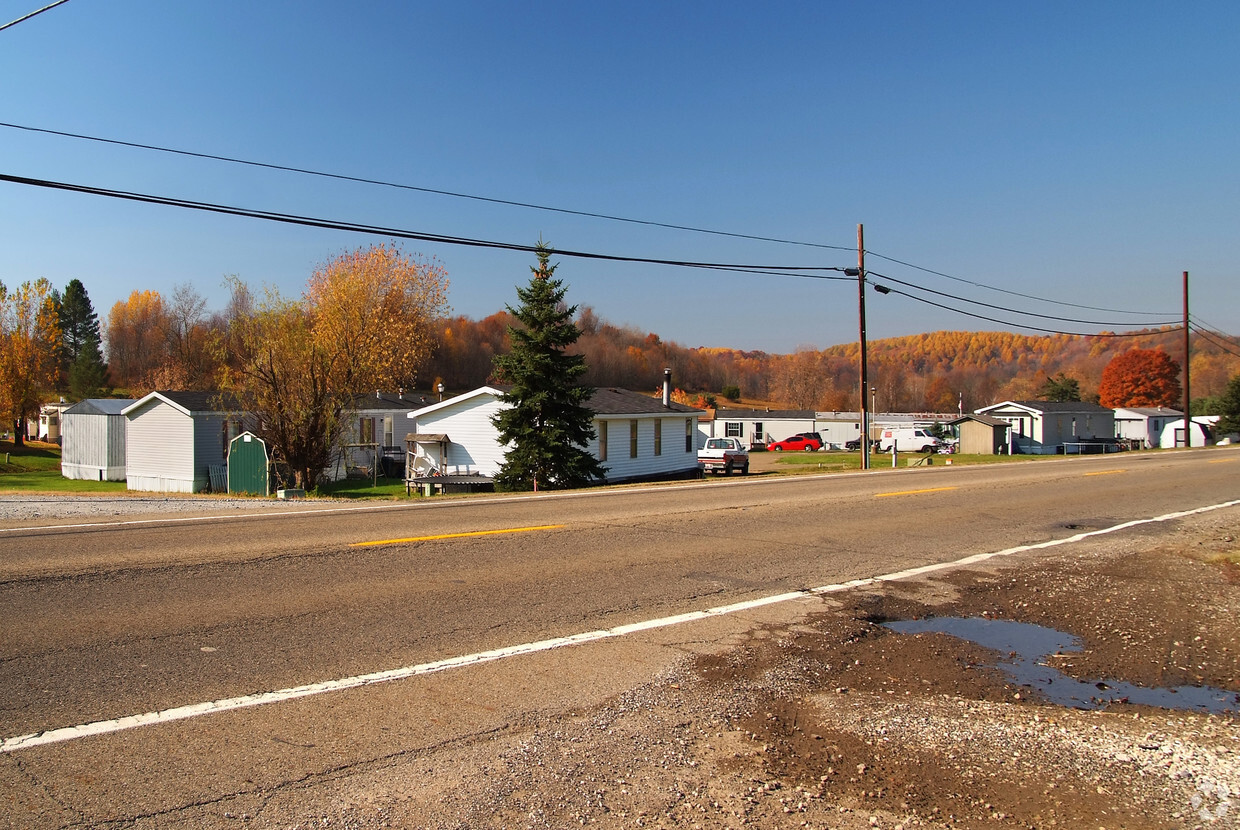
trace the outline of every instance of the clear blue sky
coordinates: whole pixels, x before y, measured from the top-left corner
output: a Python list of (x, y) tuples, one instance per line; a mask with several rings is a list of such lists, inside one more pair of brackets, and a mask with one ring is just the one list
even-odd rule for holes
[[(933, 289), (1010, 308), (1132, 326), (1181, 316), (1181, 271), (1191, 272), (1193, 310), (1209, 327), (1240, 333), (1240, 6), (1232, 2), (887, 2), (555, 2), (355, 3), (260, 0), (72, 0), (0, 33), (0, 121), (561, 208), (841, 247), (835, 250), (706, 235), (277, 172), (0, 128), (0, 173), (441, 234), (638, 257), (769, 265), (856, 266), (856, 225), (865, 224), (868, 269)], [(0, 183), (0, 279), (9, 286), (43, 275), (59, 287), (81, 278), (101, 316), (130, 291), (192, 282), (216, 310), (225, 303), (224, 274), (298, 294), (316, 265), (344, 250), (385, 238), (294, 227)], [(559, 259), (571, 302), (686, 346), (725, 346), (781, 352), (857, 339), (857, 296), (853, 283)], [(512, 302), (534, 259), (526, 254), (408, 241), (406, 250), (439, 259), (450, 273), (452, 311), (480, 319)], [(867, 303), (870, 338), (946, 329), (1017, 329), (870, 292)], [(1036, 302), (906, 267), (878, 255), (1013, 292), (1100, 308), (1156, 312), (1140, 317)], [(1108, 327), (1019, 317), (938, 297), (942, 304), (1050, 328), (1093, 332)], [(0, 0), (0, 25), (42, 6), (48, 0)]]

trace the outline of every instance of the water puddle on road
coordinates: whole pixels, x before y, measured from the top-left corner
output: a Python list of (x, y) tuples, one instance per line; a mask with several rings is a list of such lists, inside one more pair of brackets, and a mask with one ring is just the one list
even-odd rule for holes
[(1081, 651), (1082, 645), (1080, 638), (1052, 629), (1027, 623), (979, 618), (943, 617), (884, 623), (885, 627), (900, 633), (943, 633), (978, 644), (1003, 654), (996, 666), (1018, 683), (1035, 689), (1054, 704), (1081, 709), (1095, 709), (1122, 702), (1180, 710), (1190, 710), (1214, 713), (1240, 712), (1240, 694), (1213, 687), (1186, 686), (1162, 688), (1149, 688), (1118, 681), (1081, 681), (1063, 674), (1045, 662), (1050, 656)]

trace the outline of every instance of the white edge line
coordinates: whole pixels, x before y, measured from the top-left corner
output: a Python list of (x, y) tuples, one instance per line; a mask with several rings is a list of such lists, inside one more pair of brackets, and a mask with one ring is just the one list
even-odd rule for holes
[(1017, 546), (1001, 550), (811, 589), (793, 591), (687, 613), (490, 650), (411, 666), (239, 697), (218, 700), (28, 734), (5, 739), (0, 744), (0, 752), (6, 753), (96, 735), (108, 734), (151, 724), (172, 722), (208, 714), (236, 710), (386, 682), (612, 638), (750, 610), (812, 596), (820, 596), (885, 582), (902, 580), (1025, 552), (1064, 545), (1146, 524), (1164, 522), (1240, 505), (1240, 499), (1227, 502), (1133, 521), (1045, 542)]

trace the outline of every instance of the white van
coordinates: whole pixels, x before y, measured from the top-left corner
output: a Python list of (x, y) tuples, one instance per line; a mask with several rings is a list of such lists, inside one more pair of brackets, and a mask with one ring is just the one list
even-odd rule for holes
[(899, 452), (935, 452), (940, 441), (923, 428), (889, 428), (882, 431), (879, 441), (879, 452), (890, 452), (893, 445)]

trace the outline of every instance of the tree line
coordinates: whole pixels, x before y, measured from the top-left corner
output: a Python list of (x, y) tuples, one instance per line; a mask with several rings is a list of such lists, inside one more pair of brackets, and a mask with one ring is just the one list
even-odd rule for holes
[[(391, 246), (375, 246), (339, 256), (314, 273), (302, 298), (288, 299), (267, 288), (260, 294), (236, 277), (226, 278), (230, 297), (221, 311), (209, 311), (202, 295), (190, 283), (175, 285), (168, 294), (142, 289), (115, 303), (101, 322), (80, 279), (59, 290), (40, 278), (0, 292), (0, 367), (4, 380), (0, 404), (15, 429), (57, 393), (73, 400), (121, 392), (133, 398), (155, 389), (213, 390), (234, 388), (256, 370), (253, 362), (265, 352), (273, 372), (277, 350), (335, 338), (340, 355), (356, 357), (362, 346), (387, 351), (372, 364), (355, 366), (343, 374), (353, 393), (386, 388), (466, 390), (495, 379), (495, 357), (509, 353), (513, 313), (506, 309), (478, 320), (447, 313), (445, 275), (440, 265), (411, 258)], [(1182, 333), (1159, 328), (1126, 336), (1024, 335), (1006, 332), (941, 331), (868, 342), (870, 405), (880, 411), (968, 411), (1005, 399), (1037, 399), (1067, 394), (1098, 402), (1106, 391), (1103, 372), (1116, 357), (1134, 350), (1157, 351), (1180, 361)], [(611, 324), (590, 307), (581, 307), (573, 321), (580, 334), (571, 350), (584, 357), (583, 385), (656, 391), (664, 368), (671, 368), (679, 400), (706, 406), (733, 401), (795, 409), (848, 411), (858, 409), (858, 343), (821, 348), (803, 347), (788, 355), (723, 348), (687, 347), (633, 327)], [(1193, 337), (1191, 372), (1196, 409), (1209, 409), (1240, 371), (1240, 358), (1209, 339)], [(406, 292), (419, 299), (398, 302), (374, 293), (389, 275), (404, 271)], [(331, 303), (334, 323), (303, 330), (289, 324), (294, 309), (309, 319), (326, 320)], [(312, 383), (327, 366), (294, 370), (291, 377)], [(416, 326), (399, 317), (408, 312)]]

